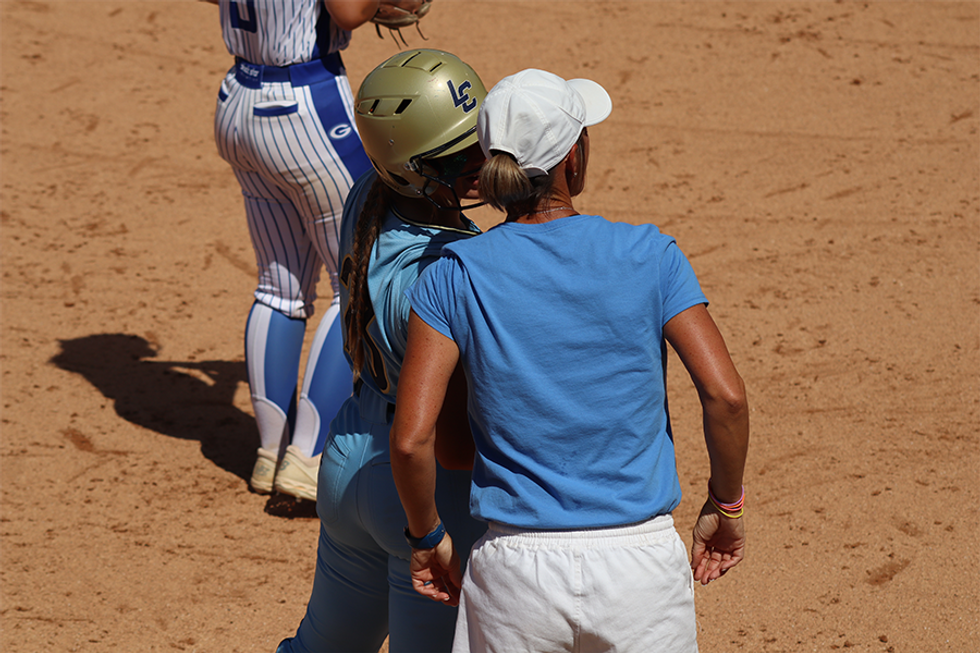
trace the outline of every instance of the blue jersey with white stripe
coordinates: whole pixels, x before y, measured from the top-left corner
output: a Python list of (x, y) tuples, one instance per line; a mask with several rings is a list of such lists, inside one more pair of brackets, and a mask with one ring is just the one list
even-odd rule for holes
[(221, 22), (223, 37), (229, 53), (252, 63), (282, 67), (312, 60), (317, 54), (328, 54), (345, 49), (350, 41), (352, 32), (338, 28), (329, 17), (322, 0), (219, 0)]

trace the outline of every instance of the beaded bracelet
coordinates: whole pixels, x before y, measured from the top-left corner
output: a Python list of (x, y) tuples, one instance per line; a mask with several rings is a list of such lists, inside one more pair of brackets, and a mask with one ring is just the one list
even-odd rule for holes
[(737, 502), (728, 504), (720, 502), (714, 495), (711, 488), (709, 479), (708, 488), (708, 492), (709, 500), (720, 513), (724, 517), (732, 519), (740, 518), (745, 513), (743, 508), (745, 495), (744, 486), (742, 488), (741, 496)]

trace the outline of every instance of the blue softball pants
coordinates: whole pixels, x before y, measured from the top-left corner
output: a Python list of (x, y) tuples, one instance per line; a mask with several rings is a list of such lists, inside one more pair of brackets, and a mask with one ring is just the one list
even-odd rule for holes
[[(376, 422), (363, 418), (358, 396), (346, 401), (334, 420), (322, 454), (318, 483), (317, 510), (321, 525), (314, 582), (308, 608), (295, 636), (280, 643), (277, 653), (376, 653), (389, 635), (389, 653), (451, 652), (458, 608), (437, 603), (413, 591), (409, 567), (411, 551), (402, 533), (407, 521), (392, 477), (388, 445), (391, 415), (382, 413)], [(461, 558), (465, 560), (472, 545), (486, 532), (486, 523), (474, 520), (469, 513), (470, 472), (439, 469), (437, 477), (437, 505), (448, 532), (452, 535)]]

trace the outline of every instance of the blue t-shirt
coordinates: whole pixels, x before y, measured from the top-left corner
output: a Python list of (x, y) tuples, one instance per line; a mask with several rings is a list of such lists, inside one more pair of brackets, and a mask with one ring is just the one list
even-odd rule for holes
[(480, 237), (445, 245), (442, 258), (428, 268), (408, 294), (413, 308), (425, 322), (457, 343), (468, 381), (470, 418), (478, 453), (473, 472), (471, 511), (476, 518), (529, 528), (574, 529), (630, 524), (673, 511), (681, 499), (666, 401), (666, 349), (662, 328), (676, 314), (706, 301), (690, 264), (671, 237), (661, 234), (655, 226), (612, 223), (601, 217), (581, 215), (538, 224), (503, 223)]

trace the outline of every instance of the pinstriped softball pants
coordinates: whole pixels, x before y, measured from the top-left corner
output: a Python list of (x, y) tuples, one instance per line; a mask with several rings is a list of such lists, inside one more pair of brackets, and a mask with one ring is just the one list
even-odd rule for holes
[[(350, 377), (337, 324), (339, 231), (343, 205), (354, 179), (371, 167), (353, 123), (353, 98), (338, 54), (324, 59), (285, 68), (260, 67), (239, 60), (222, 81), (215, 113), (215, 138), (219, 154), (231, 165), (242, 190), (250, 236), (256, 256), (258, 275), (255, 302), (246, 327), (246, 353), (252, 397), (262, 448), (277, 452), (284, 437), (310, 457), (322, 450), (326, 428), (341, 402), (351, 393)], [(297, 410), (296, 387), (306, 319), (312, 315), (319, 273), (325, 264), (334, 292), (332, 310), (327, 311), (318, 328)], [(273, 341), (258, 336), (266, 332), (280, 335)]]
[(326, 266), (336, 294), (339, 230), (343, 204), (355, 178), (371, 167), (354, 126), (352, 107), (353, 100), (346, 74), (335, 75), (326, 68), (308, 84), (294, 85), (290, 82), (243, 83), (237, 64), (226, 76), (221, 85), (215, 115), (215, 137), (220, 155), (231, 165), (242, 189), (250, 232), (260, 276), (254, 297), (260, 302), (294, 319), (311, 316), (321, 264)]

